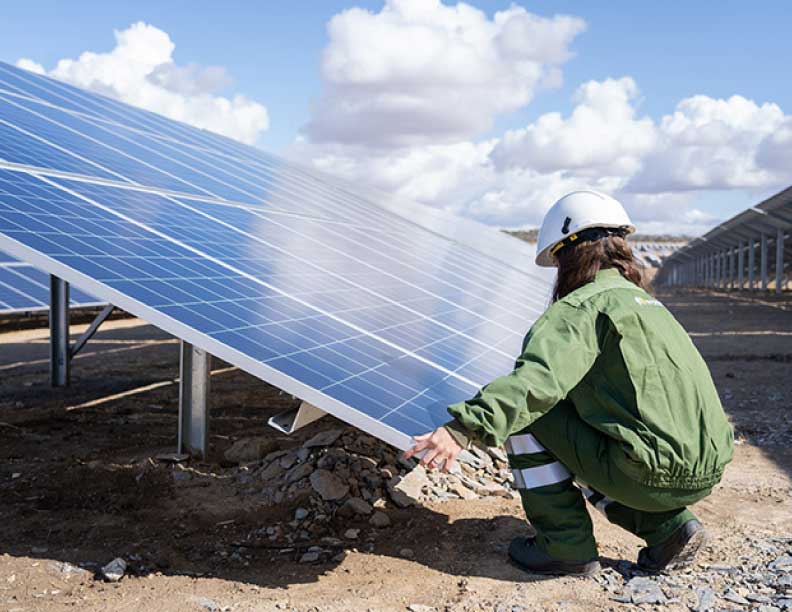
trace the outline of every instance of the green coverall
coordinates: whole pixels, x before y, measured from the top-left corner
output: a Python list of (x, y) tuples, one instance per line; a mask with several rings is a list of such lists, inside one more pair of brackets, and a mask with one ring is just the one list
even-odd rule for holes
[(553, 304), (534, 324), (525, 339), (513, 372), (483, 387), (473, 399), (448, 407), (455, 419), (446, 427), (463, 445), (471, 439), (490, 446), (505, 445), (527, 517), (537, 531), (537, 544), (552, 557), (564, 560), (596, 559), (597, 551), (584, 496), (612, 521), (640, 537), (650, 546), (662, 542), (693, 515), (684, 507), (706, 496), (719, 481), (733, 451), (733, 435), (707, 367), (686, 332), (662, 304), (612, 269), (600, 271), (594, 280)]

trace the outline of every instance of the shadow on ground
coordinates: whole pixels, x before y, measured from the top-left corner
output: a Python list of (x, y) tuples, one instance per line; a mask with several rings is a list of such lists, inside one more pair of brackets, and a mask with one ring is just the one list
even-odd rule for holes
[[(372, 530), (364, 520), (331, 526), (331, 532), (361, 527), (360, 540), (328, 545), (321, 530), (310, 540), (287, 546), (249, 535), (265, 526), (289, 520), (301, 500), (265, 507), (253, 495), (241, 494), (235, 469), (222, 464), (223, 451), (239, 436), (273, 436), (286, 448), (328, 425), (324, 420), (313, 424), (297, 439), (282, 437), (266, 425), (267, 417), (294, 404), (294, 399), (235, 369), (212, 379), (214, 401), (209, 462), (189, 464), (190, 477), (174, 478), (175, 468), (154, 458), (159, 454), (176, 450), (178, 343), (147, 325), (105, 329), (74, 363), (72, 388), (60, 390), (49, 389), (46, 334), (8, 335), (0, 346), (0, 554), (78, 565), (94, 571), (117, 556), (130, 560), (129, 573), (213, 577), (269, 588), (314, 582), (340, 565), (344, 548), (355, 548), (374, 557), (404, 557), (407, 547), (416, 563), (462, 580), (475, 575), (510, 582), (536, 580), (506, 563), (506, 547), (513, 536), (526, 534), (526, 524), (512, 515), (519, 513), (515, 501), (456, 502), (481, 505), (476, 518), (450, 519), (441, 507), (388, 510), (394, 525), (386, 529)], [(788, 474), (792, 474), (792, 415), (789, 411), (792, 311), (694, 292), (660, 292), (660, 297), (685, 325), (708, 362), (741, 442), (758, 446)], [(321, 563), (299, 563), (302, 553), (315, 544), (329, 552)], [(618, 559), (605, 560), (616, 567)]]

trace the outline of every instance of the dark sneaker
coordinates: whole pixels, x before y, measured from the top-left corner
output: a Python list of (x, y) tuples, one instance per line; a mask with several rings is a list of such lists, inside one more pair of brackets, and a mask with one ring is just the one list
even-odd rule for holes
[(692, 519), (683, 524), (665, 541), (659, 544), (641, 549), (638, 556), (638, 565), (641, 569), (652, 571), (671, 570), (686, 567), (692, 564), (699, 550), (706, 540), (707, 533), (702, 525), (698, 520)]
[(534, 538), (518, 537), (512, 540), (508, 550), (510, 559), (523, 570), (534, 574), (553, 575), (588, 576), (600, 571), (600, 565), (597, 559), (585, 561), (567, 561), (555, 559), (551, 557), (537, 546)]

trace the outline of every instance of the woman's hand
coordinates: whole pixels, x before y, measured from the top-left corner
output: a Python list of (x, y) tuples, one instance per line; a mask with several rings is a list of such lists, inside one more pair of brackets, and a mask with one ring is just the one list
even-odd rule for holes
[(433, 432), (414, 437), (415, 445), (404, 453), (404, 458), (409, 459), (421, 451), (425, 451), (420, 463), (425, 466), (438, 468), (442, 467), (442, 471), (449, 472), (453, 467), (459, 453), (463, 450), (444, 427), (440, 427)]

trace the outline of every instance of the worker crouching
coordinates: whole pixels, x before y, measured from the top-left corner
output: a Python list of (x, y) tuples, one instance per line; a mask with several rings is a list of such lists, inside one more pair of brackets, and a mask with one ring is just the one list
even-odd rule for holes
[(622, 205), (612, 198), (592, 191), (578, 191), (561, 198), (548, 212), (538, 235), (537, 264), (558, 267), (552, 304), (529, 330), (513, 371), (483, 387), (473, 399), (448, 407), (454, 419), (436, 431), (419, 437), (407, 456), (423, 451), (423, 464), (450, 467), (460, 450), (472, 443), (505, 447), (523, 507), (537, 535), (513, 539), (508, 552), (513, 562), (529, 572), (544, 574), (588, 575), (599, 569), (598, 554), (585, 499), (614, 523), (647, 542), (638, 557), (638, 565), (649, 571), (689, 566), (705, 538), (704, 528), (687, 507), (710, 494), (732, 457), (733, 437), (707, 366), (683, 328), (660, 302), (646, 292), (640, 266), (636, 263), (625, 236), (635, 230)]

